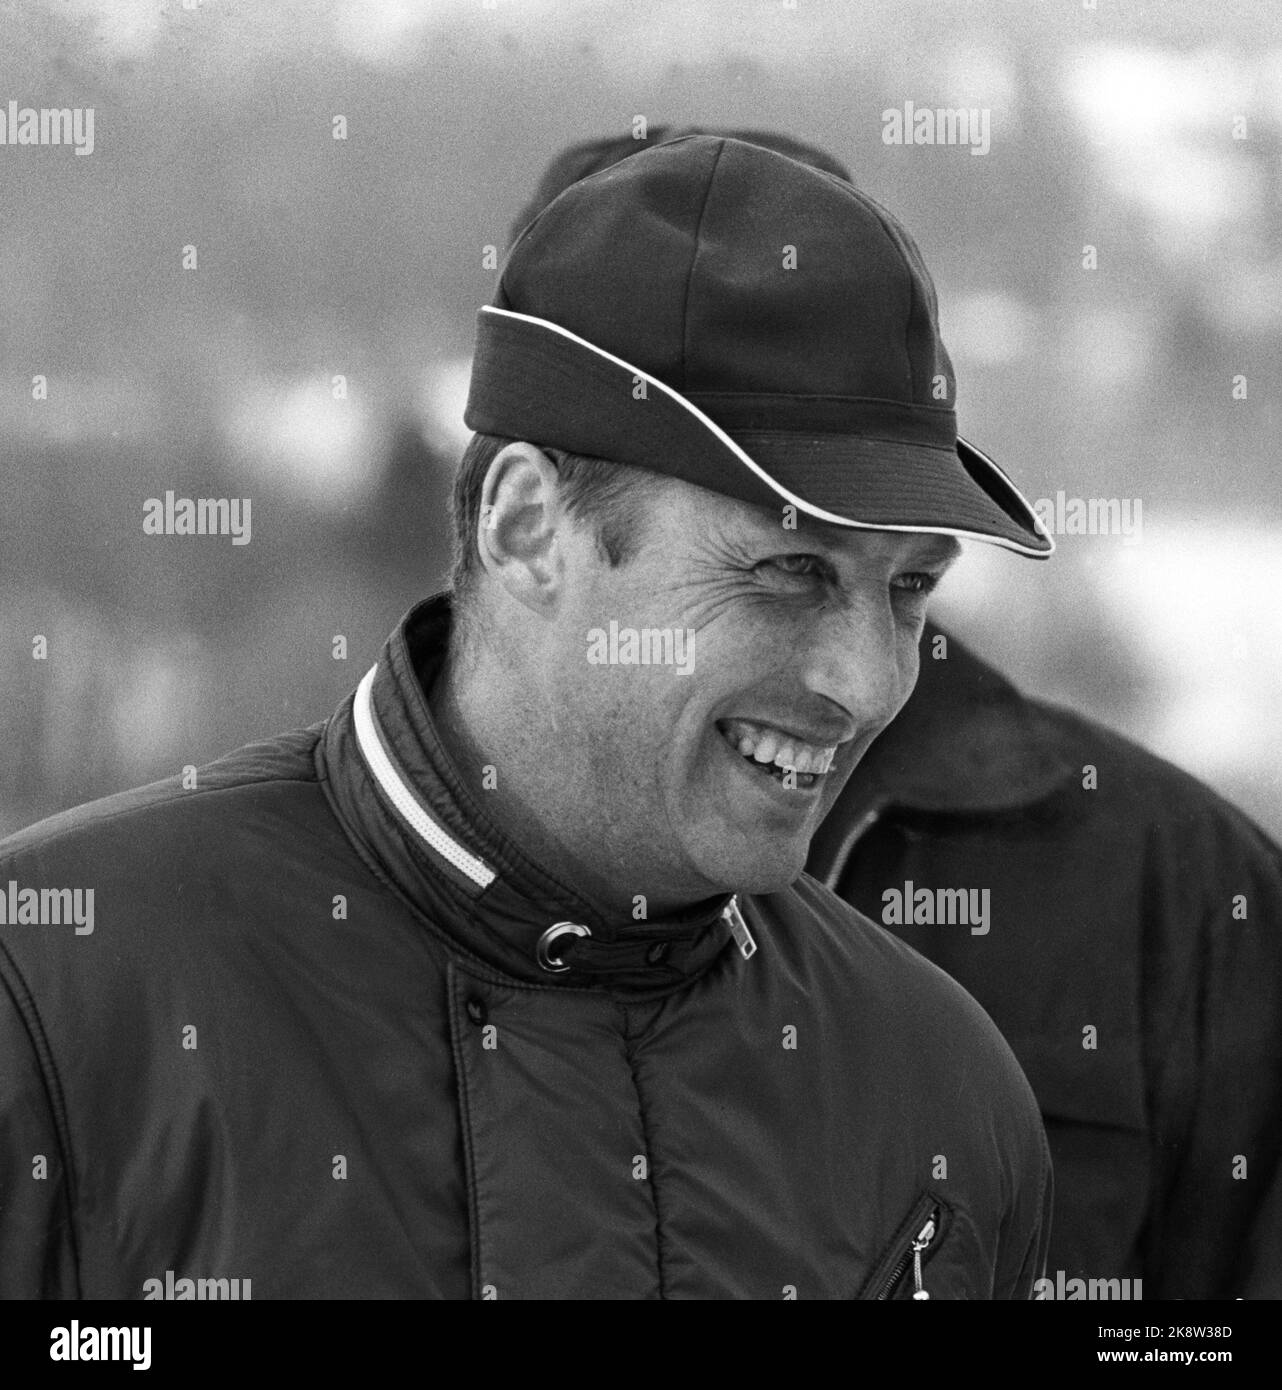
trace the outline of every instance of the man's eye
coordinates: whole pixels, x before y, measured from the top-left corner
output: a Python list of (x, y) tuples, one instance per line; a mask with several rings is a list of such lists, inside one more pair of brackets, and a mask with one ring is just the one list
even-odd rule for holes
[(897, 577), (894, 583), (894, 587), (916, 594), (926, 595), (934, 591), (940, 582), (942, 576), (925, 572), (912, 572)]
[(827, 572), (827, 565), (819, 557), (807, 554), (791, 554), (775, 557), (762, 563), (778, 569), (789, 575), (796, 576), (822, 575)]

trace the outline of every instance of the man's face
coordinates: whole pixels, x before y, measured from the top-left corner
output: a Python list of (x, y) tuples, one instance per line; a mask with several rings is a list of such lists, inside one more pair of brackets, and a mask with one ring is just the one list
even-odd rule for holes
[[(611, 570), (587, 537), (567, 548), (562, 598), (543, 638), (544, 683), (555, 708), (556, 746), (548, 749), (566, 806), (581, 806), (581, 843), (621, 891), (679, 902), (730, 890), (766, 892), (783, 888), (801, 873), (811, 837), (869, 744), (905, 703), (916, 680), (927, 594), (960, 551), (952, 537), (858, 530), (807, 522), (786, 530), (777, 514), (674, 481), (651, 500), (641, 548), (627, 563)], [(666, 648), (653, 634), (668, 633)]]

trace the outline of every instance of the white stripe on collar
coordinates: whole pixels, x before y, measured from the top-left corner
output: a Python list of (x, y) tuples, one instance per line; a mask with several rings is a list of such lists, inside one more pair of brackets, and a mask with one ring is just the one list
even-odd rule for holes
[(366, 674), (358, 686), (352, 705), (357, 743), (370, 771), (399, 814), (431, 849), (481, 888), (487, 888), (497, 875), (486, 863), (469, 852), (449, 835), (427, 812), (420, 800), (402, 778), (388, 754), (373, 711), (372, 686), (378, 669), (376, 664)]
[[(531, 324), (555, 333), (593, 352), (657, 389), (692, 415), (745, 465), (748, 469), (786, 501), (814, 519), (852, 529), (939, 534), (977, 540), (1019, 553), (1039, 557), (1050, 554), (1003, 537), (958, 527), (863, 523), (832, 513), (813, 504), (793, 493), (758, 464), (713, 420), (683, 395), (649, 373), (551, 321), (490, 305), (483, 305), (480, 311)], [(1015, 494), (1036, 531), (1054, 543), (1039, 516), (1003, 471), (981, 451), (969, 445), (984, 463), (997, 472)]]

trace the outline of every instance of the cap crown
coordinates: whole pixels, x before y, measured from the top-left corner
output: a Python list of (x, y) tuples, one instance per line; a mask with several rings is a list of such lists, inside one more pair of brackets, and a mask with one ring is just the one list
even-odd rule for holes
[(950, 414), (954, 400), (953, 369), (939, 336), (935, 290), (914, 242), (892, 215), (849, 183), (784, 155), (740, 140), (702, 135), (682, 137), (634, 155), (567, 188), (529, 225), (508, 256), (495, 305), (554, 322), (696, 399), (714, 393), (885, 400)]

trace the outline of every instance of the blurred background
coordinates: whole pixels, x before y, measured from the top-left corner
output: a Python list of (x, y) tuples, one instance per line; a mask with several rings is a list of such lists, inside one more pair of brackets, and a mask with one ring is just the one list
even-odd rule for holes
[[(773, 128), (827, 148), (914, 233), (939, 288), (944, 335), (957, 369), (962, 430), (1012, 472), (1028, 497), (1140, 499), (1143, 538), (1066, 534), (1045, 566), (978, 544), (948, 579), (935, 612), (1027, 690), (1091, 713), (1195, 772), (1282, 837), (1282, 415), (1282, 13), (1259, 3), (978, 0), (675, 0), (169, 0), (25, 0), (0, 5), (0, 105), (95, 108), (94, 151), (3, 145), (0, 160), (0, 834), (90, 797), (163, 776), (259, 736), (322, 719), (362, 675), (403, 610), (440, 585), (448, 564), (448, 481), (467, 436), (461, 420), (475, 312), (493, 293), (511, 221), (564, 144), (647, 122)], [(252, 541), (143, 535), (143, 502), (165, 495), (252, 498)], [(991, 150), (882, 143), (882, 112), (905, 105), (989, 109)], [(48, 660), (32, 660), (35, 635), (48, 638)], [(334, 634), (347, 636), (347, 660), (332, 658)]]

